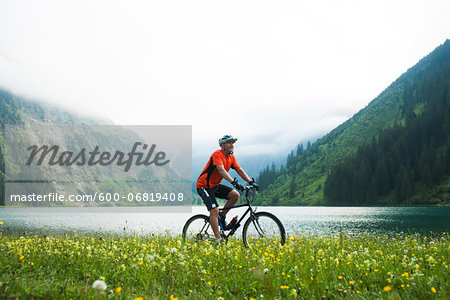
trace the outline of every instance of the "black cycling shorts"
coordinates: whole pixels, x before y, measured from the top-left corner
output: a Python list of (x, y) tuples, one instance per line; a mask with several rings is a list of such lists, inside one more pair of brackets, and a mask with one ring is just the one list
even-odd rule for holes
[(228, 194), (233, 190), (233, 189), (227, 186), (220, 184), (212, 188), (197, 188), (197, 192), (201, 197), (208, 210), (209, 211), (214, 208), (219, 206), (218, 205), (216, 198), (227, 199)]

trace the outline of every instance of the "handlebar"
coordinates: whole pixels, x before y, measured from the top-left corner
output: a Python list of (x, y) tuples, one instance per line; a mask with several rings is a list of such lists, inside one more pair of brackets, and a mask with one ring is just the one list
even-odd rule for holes
[[(245, 186), (244, 189), (245, 197), (247, 202), (251, 202), (251, 199), (255, 196), (257, 189), (253, 186)], [(249, 197), (249, 195), (251, 191), (251, 195)]]
[(255, 190), (257, 189), (253, 186), (245, 186), (244, 189), (244, 191), (251, 190)]
[(243, 186), (237, 182), (239, 181), (237, 179), (236, 176), (231, 184), (239, 191), (245, 191), (246, 193), (246, 194), (251, 190), (258, 190), (260, 189), (259, 186), (254, 183), (255, 182), (254, 178), (252, 178), (251, 185)]

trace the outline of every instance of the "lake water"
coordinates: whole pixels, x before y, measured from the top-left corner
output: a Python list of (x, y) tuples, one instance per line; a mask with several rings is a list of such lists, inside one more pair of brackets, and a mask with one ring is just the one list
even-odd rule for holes
[[(344, 231), (351, 234), (364, 233), (374, 234), (399, 232), (412, 233), (435, 233), (450, 232), (450, 207), (259, 207), (257, 211), (267, 211), (276, 215), (283, 223), (288, 234), (299, 234), (320, 236), (334, 234)], [(53, 234), (76, 233), (90, 233), (137, 234), (141, 235), (154, 234), (162, 234), (179, 235), (187, 219), (194, 214), (207, 213), (205, 207), (192, 207), (192, 213), (99, 213), (25, 213), (11, 209), (0, 208), (0, 221), (5, 224), (0, 227), (0, 231), (31, 234), (38, 233)], [(236, 209), (230, 212), (228, 219), (237, 214), (242, 215), (244, 209)], [(241, 234), (240, 228), (237, 235)]]

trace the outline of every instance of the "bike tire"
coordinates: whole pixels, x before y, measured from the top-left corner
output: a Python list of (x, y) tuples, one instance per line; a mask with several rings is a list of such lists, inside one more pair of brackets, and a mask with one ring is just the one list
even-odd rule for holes
[(285, 229), (283, 225), (279, 219), (274, 215), (270, 213), (266, 212), (258, 212), (246, 220), (243, 229), (243, 241), (246, 247), (251, 248), (257, 247), (260, 244), (267, 244), (269, 243), (277, 245), (284, 245), (286, 240), (286, 236)]
[(209, 223), (209, 216), (200, 214), (192, 217), (186, 222), (183, 228), (182, 236), (184, 241), (196, 241), (209, 240), (214, 239), (214, 234), (212, 229)]

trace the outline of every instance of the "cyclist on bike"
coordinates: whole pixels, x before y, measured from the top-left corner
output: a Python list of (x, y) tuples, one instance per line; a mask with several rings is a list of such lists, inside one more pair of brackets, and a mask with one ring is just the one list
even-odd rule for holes
[(227, 186), (220, 184), (223, 178), (228, 181), (238, 190), (244, 190), (244, 187), (231, 177), (228, 172), (232, 167), (238, 174), (238, 175), (250, 185), (259, 190), (259, 187), (245, 172), (238, 164), (233, 154), (234, 144), (238, 139), (230, 135), (226, 135), (219, 139), (219, 145), (221, 149), (217, 150), (211, 155), (209, 160), (199, 177), (196, 185), (199, 196), (200, 195), (210, 214), (210, 223), (218, 244), (221, 242), (221, 238), (218, 221), (218, 217), (227, 231), (229, 229), (225, 221), (225, 216), (228, 210), (224, 210), (219, 216), (219, 209), (216, 199), (216, 197), (227, 200), (225, 204), (224, 208), (234, 206), (240, 196), (239, 192)]

